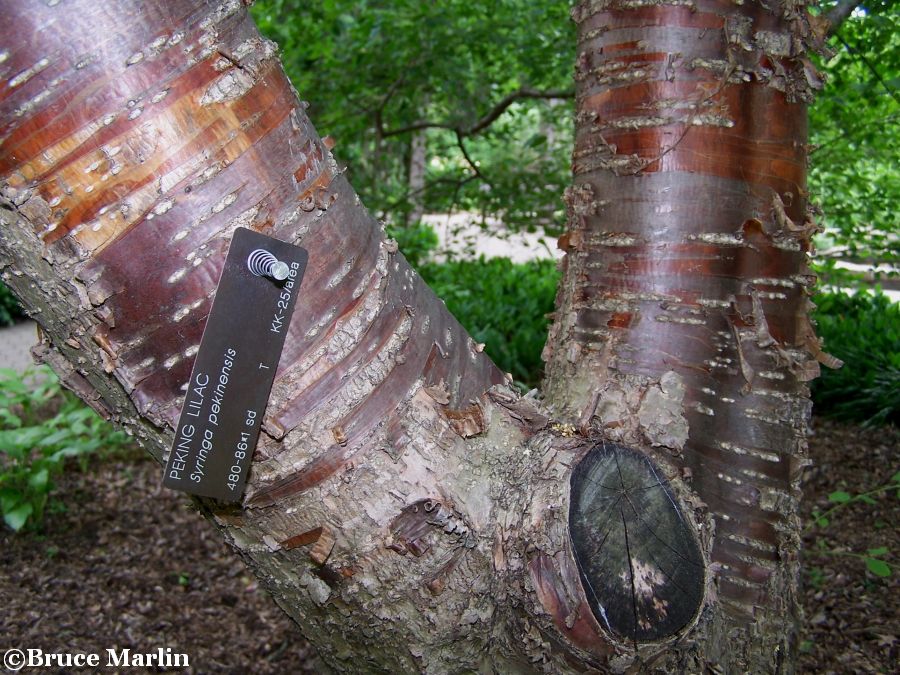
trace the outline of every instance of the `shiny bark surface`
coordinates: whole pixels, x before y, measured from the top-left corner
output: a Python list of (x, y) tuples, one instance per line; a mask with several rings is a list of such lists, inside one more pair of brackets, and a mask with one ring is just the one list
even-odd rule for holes
[[(460, 407), (503, 378), (410, 268), (359, 203), (324, 141), (315, 132), (275, 56), (276, 46), (261, 37), (240, 2), (226, 2), (212, 9), (192, 2), (142, 3), (68, 3), (66, 8), (20, 2), (12, 16), (11, 34), (40, 32), (37, 43), (6, 50), (0, 99), (0, 170), (8, 194), (30, 220), (54, 263), (68, 265), (97, 322), (86, 336), (106, 354), (109, 372), (126, 388), (139, 413), (159, 425), (173, 426), (232, 231), (244, 226), (308, 248), (311, 264), (280, 364), (259, 455), (277, 456), (282, 439), (300, 426), (317, 426), (323, 438), (339, 428), (341, 441), (320, 439), (328, 448), (289, 480), (276, 479), (254, 499), (265, 503), (331, 475), (379, 425), (383, 427), (416, 382), (446, 388), (452, 407)], [(352, 411), (333, 419), (324, 413), (338, 400), (353, 402)]]
[[(814, 225), (806, 207), (806, 105), (819, 82), (804, 50), (813, 38), (802, 3), (595, 0), (578, 4), (573, 15), (579, 26), (576, 137), (573, 159), (574, 185), (568, 190), (569, 228), (559, 244), (567, 250), (556, 318), (546, 350), (548, 398), (557, 412), (585, 429), (642, 450), (662, 464), (666, 478), (680, 482), (699, 522), (718, 602), (734, 639), (754, 623), (791, 635), (797, 607), (793, 591), (798, 571), (797, 501), (799, 472), (805, 462), (810, 380), (818, 373), (818, 360), (832, 363), (820, 350), (808, 317), (811, 277), (807, 262)], [(788, 637), (779, 648), (786, 655), (792, 648)]]

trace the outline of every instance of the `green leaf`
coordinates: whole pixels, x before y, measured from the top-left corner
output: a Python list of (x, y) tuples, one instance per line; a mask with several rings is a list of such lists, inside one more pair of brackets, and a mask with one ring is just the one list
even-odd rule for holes
[(868, 570), (877, 576), (884, 578), (890, 576), (892, 572), (890, 565), (886, 561), (868, 557), (865, 559)]
[(0, 409), (0, 418), (2, 418), (3, 426), (15, 428), (18, 428), (22, 426), (22, 419), (7, 409)]
[(42, 468), (30, 476), (28, 480), (28, 485), (33, 489), (39, 492), (43, 492), (47, 490), (49, 483), (49, 470), (46, 468)]
[(4, 513), (13, 509), (16, 504), (22, 500), (23, 496), (19, 490), (9, 487), (0, 488), (0, 510)]
[(826, 527), (828, 526), (830, 522), (828, 518), (824, 517), (819, 517), (816, 521), (817, 525), (821, 527)]
[[(16, 370), (6, 367), (0, 367), (0, 379), (5, 380), (20, 380), (21, 378), (20, 374)], [(6, 384), (4, 381), (4, 387)]]
[(880, 547), (876, 548), (870, 549), (866, 552), (868, 556), (877, 557), (887, 555), (890, 550), (886, 547)]
[(852, 500), (852, 495), (845, 491), (836, 491), (829, 494), (828, 499), (830, 502), (839, 503), (846, 503)]
[(27, 522), (33, 511), (32, 503), (26, 502), (21, 504), (9, 511), (4, 512), (4, 520), (11, 529), (17, 532), (21, 530)]
[(40, 446), (44, 448), (48, 448), (59, 445), (62, 442), (70, 438), (73, 434), (72, 429), (68, 428), (63, 428), (48, 435), (40, 441)]

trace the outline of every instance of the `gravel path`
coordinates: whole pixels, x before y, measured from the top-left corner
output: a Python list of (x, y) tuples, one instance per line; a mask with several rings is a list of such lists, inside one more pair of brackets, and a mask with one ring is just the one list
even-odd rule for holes
[(0, 329), (0, 367), (9, 368), (20, 371), (32, 366), (33, 362), (30, 353), (30, 348), (38, 342), (36, 324), (32, 321), (26, 321), (13, 326)]

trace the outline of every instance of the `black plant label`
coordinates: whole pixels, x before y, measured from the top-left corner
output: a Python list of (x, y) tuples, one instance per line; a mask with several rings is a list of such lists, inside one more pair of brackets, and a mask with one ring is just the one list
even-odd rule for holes
[(192, 494), (232, 502), (240, 500), (248, 475), (266, 407), (308, 259), (307, 250), (244, 228), (237, 228), (233, 236), (191, 375), (163, 481), (165, 486)]

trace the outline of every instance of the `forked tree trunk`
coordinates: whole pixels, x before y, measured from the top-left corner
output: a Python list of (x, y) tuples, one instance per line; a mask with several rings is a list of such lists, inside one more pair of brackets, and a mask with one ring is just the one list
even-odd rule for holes
[(3, 198), (0, 256), (4, 276), (46, 331), (39, 353), (94, 408), (132, 432), (159, 459), (166, 453), (229, 238), (236, 227), (250, 227), (308, 248), (309, 261), (242, 506), (201, 504), (330, 664), (338, 669), (406, 672), (640, 670), (756, 672), (791, 669), (797, 618), (797, 477), (804, 460), (809, 380), (819, 351), (806, 317), (808, 276), (805, 265), (811, 227), (805, 216), (805, 109), (812, 69), (803, 59), (807, 25), (802, 3), (740, 4), (702, 0), (587, 2), (579, 4), (578, 117), (565, 276), (547, 352), (546, 406), (518, 396), (371, 220), (306, 116), (269, 43), (260, 37), (239, 0), (211, 4), (174, 0), (18, 2), (9, 9), (0, 54), (0, 170)]

